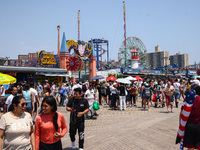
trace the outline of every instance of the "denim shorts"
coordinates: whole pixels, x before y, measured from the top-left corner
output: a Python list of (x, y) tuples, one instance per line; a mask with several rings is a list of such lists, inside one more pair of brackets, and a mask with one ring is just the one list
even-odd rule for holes
[(180, 91), (175, 91), (174, 94), (175, 99), (180, 99)]
[(58, 98), (59, 94), (58, 92), (57, 94), (56, 92), (55, 97)]
[(28, 103), (26, 109), (26, 111), (32, 111), (33, 109), (32, 103)]

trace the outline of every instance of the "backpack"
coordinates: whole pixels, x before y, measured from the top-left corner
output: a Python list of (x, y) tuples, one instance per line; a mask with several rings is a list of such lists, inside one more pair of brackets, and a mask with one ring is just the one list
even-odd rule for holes
[(109, 95), (111, 94), (110, 87), (108, 85), (106, 89), (106, 94)]
[(151, 94), (151, 92), (149, 88), (147, 88), (146, 90), (145, 88), (145, 93), (144, 94), (145, 98), (150, 98)]
[(136, 90), (136, 88), (135, 87), (131, 87), (130, 94), (130, 95), (134, 95)]
[(105, 94), (105, 88), (103, 84), (101, 87), (101, 93), (104, 94)]
[(83, 92), (86, 92), (87, 90), (87, 88), (85, 84), (83, 84), (82, 89)]

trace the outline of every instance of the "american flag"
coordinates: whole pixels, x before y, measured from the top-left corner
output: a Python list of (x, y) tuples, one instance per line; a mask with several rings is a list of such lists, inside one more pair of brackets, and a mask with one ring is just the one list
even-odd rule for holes
[(191, 112), (194, 100), (196, 96), (196, 93), (194, 89), (192, 89), (188, 92), (186, 92), (186, 96), (185, 101), (183, 108), (182, 114), (181, 115), (181, 119), (178, 131), (176, 140), (176, 144), (180, 143), (180, 150), (183, 150), (183, 142), (185, 130), (186, 125)]

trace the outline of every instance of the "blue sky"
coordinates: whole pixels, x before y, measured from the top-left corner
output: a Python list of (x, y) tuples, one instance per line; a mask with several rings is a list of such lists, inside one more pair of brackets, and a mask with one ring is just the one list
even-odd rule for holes
[[(77, 27), (77, 13), (80, 9), (81, 25), (81, 40), (87, 41), (93, 38), (103, 38), (109, 41), (110, 57), (112, 59), (117, 59), (117, 54), (123, 40), (123, 0), (117, 0), (52, 0), (0, 0), (0, 49), (1, 57), (9, 57), (12, 59), (17, 58), (18, 54), (26, 54), (30, 52), (34, 53), (43, 49), (56, 53), (57, 51), (57, 25), (61, 25), (61, 36), (64, 31), (67, 39), (77, 40)], [(154, 52), (155, 46), (159, 45), (162, 51), (170, 51), (171, 56), (172, 55), (178, 52), (190, 54), (190, 63), (199, 62), (199, 55), (198, 57), (200, 38), (200, 0), (153, 0), (126, 0), (127, 37), (131, 36), (135, 36), (141, 39), (145, 45), (148, 52)]]

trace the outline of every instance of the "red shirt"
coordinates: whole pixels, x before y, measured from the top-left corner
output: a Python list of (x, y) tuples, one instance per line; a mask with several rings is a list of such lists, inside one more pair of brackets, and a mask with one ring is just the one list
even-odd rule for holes
[(200, 124), (200, 96), (196, 96), (195, 100), (194, 101), (190, 115), (188, 119), (188, 122), (195, 123), (196, 123)]
[[(51, 114), (53, 115), (41, 114), (36, 118), (35, 127), (36, 146), (36, 148), (37, 150), (39, 149), (39, 145), (40, 141), (44, 143), (51, 144), (58, 142), (61, 138), (58, 138), (54, 139), (54, 133), (56, 132), (55, 128), (53, 124), (53, 118), (55, 113)], [(58, 129), (57, 132), (60, 132), (60, 129), (62, 129), (61, 133), (61, 137), (62, 137), (66, 134), (67, 130), (67, 128), (66, 124), (65, 119), (62, 113), (56, 112), (58, 113), (58, 117), (57, 121), (58, 125)]]

